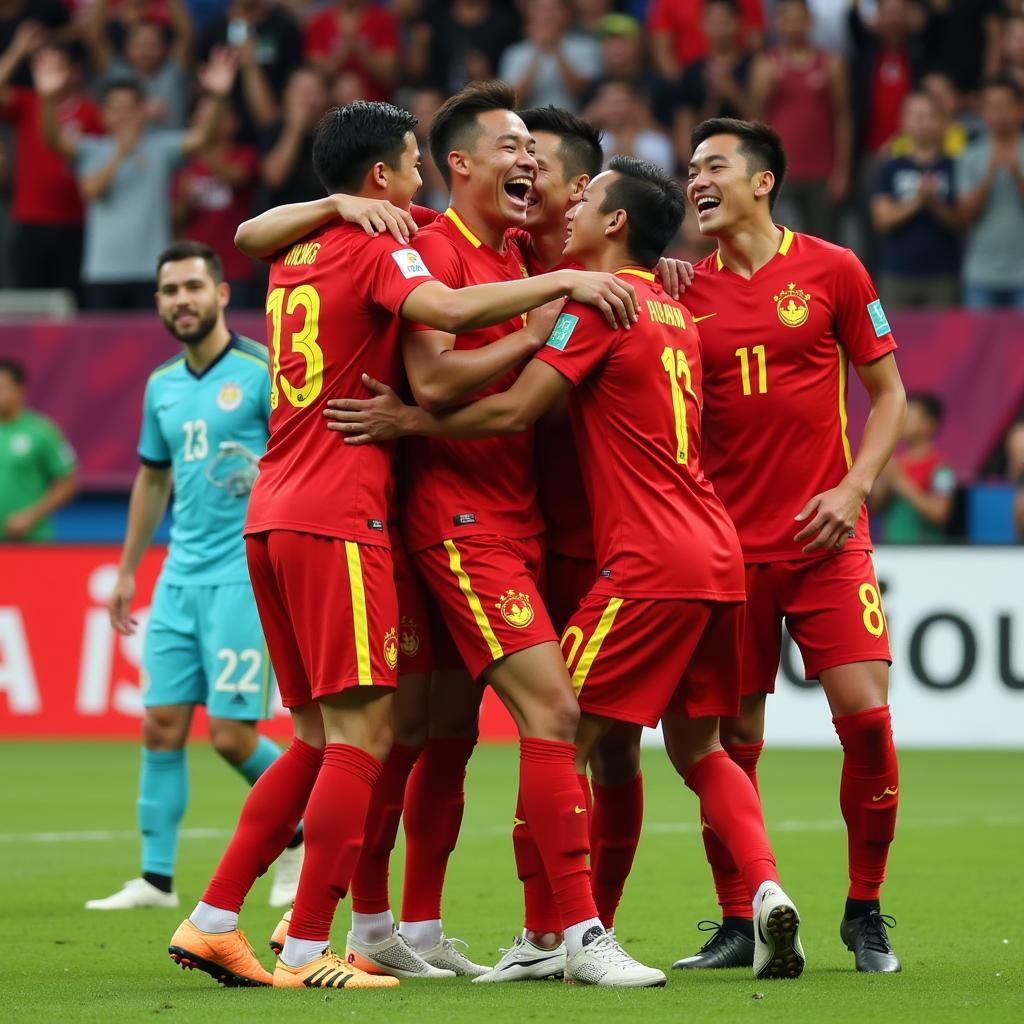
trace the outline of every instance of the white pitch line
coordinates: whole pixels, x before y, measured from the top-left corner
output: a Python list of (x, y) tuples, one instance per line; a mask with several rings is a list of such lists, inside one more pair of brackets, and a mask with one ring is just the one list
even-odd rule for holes
[[(91, 831), (0, 833), (0, 844), (111, 842), (137, 840), (137, 831), (89, 830)], [(958, 818), (927, 819), (900, 821), (897, 828), (913, 830), (937, 830), (962, 828), (967, 826), (1000, 827), (1018, 827), (1024, 824), (1024, 818), (995, 816), (976, 819)], [(768, 832), (818, 832), (845, 831), (845, 822), (838, 819), (782, 820), (768, 823)], [(694, 834), (699, 832), (699, 825), (692, 822), (653, 822), (644, 824), (644, 832), (657, 835)], [(229, 829), (201, 828), (181, 829), (180, 837), (184, 839), (222, 839), (233, 835)], [(463, 828), (461, 836), (468, 839), (507, 835), (511, 826), (470, 826)]]

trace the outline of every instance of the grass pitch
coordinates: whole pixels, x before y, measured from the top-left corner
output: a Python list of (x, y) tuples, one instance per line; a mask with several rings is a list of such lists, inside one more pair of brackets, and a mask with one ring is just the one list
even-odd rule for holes
[[(177, 880), (181, 911), (85, 912), (84, 900), (108, 894), (138, 872), (134, 814), (138, 753), (133, 744), (7, 743), (0, 747), (3, 794), (0, 827), (0, 893), (6, 948), (0, 969), (0, 1020), (128, 1022), (148, 1021), (219, 1022), (355, 1020), (371, 1022), (590, 1021), (616, 1017), (660, 1021), (858, 1022), (1021, 1021), (1024, 1017), (1024, 929), (1020, 894), (1024, 872), (1024, 754), (1003, 752), (911, 752), (902, 754), (901, 816), (883, 908), (899, 920), (892, 937), (905, 967), (900, 976), (858, 976), (837, 932), (845, 894), (845, 836), (837, 806), (839, 752), (767, 750), (760, 769), (766, 814), (786, 888), (801, 910), (808, 971), (796, 982), (755, 982), (746, 971), (671, 974), (666, 989), (629, 992), (571, 988), (554, 982), (476, 987), (463, 978), (450, 982), (405, 982), (394, 992), (224, 990), (200, 972), (181, 973), (166, 956), (167, 938), (195, 902), (225, 843), (244, 795), (243, 783), (203, 745), (190, 748), (191, 794)], [(697, 803), (669, 770), (663, 753), (646, 752), (646, 829), (616, 928), (631, 953), (663, 968), (700, 946), (696, 922), (718, 913), (695, 824)], [(465, 829), (450, 867), (444, 917), (449, 933), (468, 940), (473, 958), (490, 963), (521, 926), (521, 902), (509, 838), (516, 775), (514, 747), (481, 747), (470, 764)], [(243, 926), (268, 966), (273, 962), (265, 942), (279, 914), (266, 905), (269, 882), (259, 881), (243, 914)], [(335, 945), (343, 948), (349, 912), (343, 903), (335, 926)], [(401, 844), (392, 877), (400, 878)]]

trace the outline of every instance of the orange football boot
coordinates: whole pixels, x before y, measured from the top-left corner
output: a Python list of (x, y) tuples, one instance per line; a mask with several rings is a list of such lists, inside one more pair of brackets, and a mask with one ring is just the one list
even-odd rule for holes
[(380, 975), (371, 975), (348, 963), (328, 947), (320, 957), (308, 964), (294, 969), (278, 959), (273, 976), (273, 987), (336, 989), (394, 988), (400, 985), (398, 978)]
[(289, 909), (283, 916), (275, 928), (269, 940), (268, 945), (276, 956), (280, 956), (283, 949), (285, 940), (287, 935), (288, 926), (291, 920), (291, 910)]
[(178, 928), (172, 937), (168, 949), (169, 956), (184, 969), (200, 969), (226, 987), (242, 987), (271, 986), (274, 978), (260, 963), (244, 934), (239, 930), (222, 933), (208, 933), (200, 930), (187, 918)]

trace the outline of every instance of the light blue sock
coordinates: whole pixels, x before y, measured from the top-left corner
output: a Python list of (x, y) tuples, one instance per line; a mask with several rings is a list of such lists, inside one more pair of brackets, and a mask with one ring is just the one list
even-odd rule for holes
[(252, 755), (242, 763), (233, 767), (252, 785), (263, 773), (280, 755), (281, 751), (277, 744), (265, 736), (260, 736), (256, 747)]
[(142, 835), (142, 873), (153, 873), (173, 877), (175, 864), (180, 824), (188, 802), (188, 781), (186, 751), (153, 751), (143, 748), (142, 755), (137, 811), (139, 828)]

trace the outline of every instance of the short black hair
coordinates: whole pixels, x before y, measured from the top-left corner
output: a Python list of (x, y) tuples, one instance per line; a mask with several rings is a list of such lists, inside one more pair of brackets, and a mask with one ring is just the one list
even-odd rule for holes
[(944, 418), (944, 405), (941, 399), (933, 393), (921, 391), (914, 391), (907, 394), (907, 404), (915, 403), (921, 406), (925, 413), (936, 425), (940, 425)]
[(517, 101), (515, 91), (507, 83), (496, 81), (472, 82), (458, 93), (448, 98), (435, 114), (429, 134), (429, 146), (432, 157), (447, 186), (451, 186), (451, 177), (447, 162), (448, 154), (454, 150), (473, 146), (480, 131), (477, 121), (477, 115), (494, 110), (516, 111)]
[(370, 168), (377, 162), (383, 162), (394, 169), (399, 166), (406, 143), (406, 136), (419, 122), (410, 112), (389, 103), (359, 100), (345, 107), (334, 107), (323, 115), (315, 128), (312, 152), (313, 165), (319, 180), (328, 193), (357, 192)]
[(6, 357), (0, 357), (0, 373), (7, 373), (13, 380), (17, 386), (23, 388), (27, 380), (27, 373), (24, 364), (12, 358)]
[(764, 123), (724, 117), (705, 120), (696, 126), (691, 135), (691, 152), (707, 139), (716, 135), (731, 135), (739, 139), (739, 150), (744, 156), (751, 171), (770, 170), (776, 181), (769, 195), (769, 208), (773, 209), (784, 184), (788, 163), (787, 157), (780, 138), (772, 128)]
[(158, 278), (161, 269), (166, 263), (195, 258), (202, 258), (206, 264), (207, 269), (214, 282), (218, 284), (224, 280), (222, 261), (219, 255), (210, 247), (203, 243), (191, 240), (182, 240), (174, 243), (163, 251), (158, 258), (156, 273)]
[(141, 103), (145, 98), (145, 91), (141, 82), (137, 77), (130, 75), (119, 75), (112, 78), (105, 83), (101, 92), (101, 103), (105, 103), (110, 94), (116, 91), (130, 91), (134, 93), (137, 101)]
[(518, 111), (530, 134), (544, 132), (558, 136), (561, 140), (558, 153), (565, 169), (566, 179), (585, 174), (591, 178), (600, 173), (604, 158), (601, 142), (601, 132), (588, 122), (566, 110), (552, 105)]
[(1012, 92), (1018, 103), (1022, 98), (1022, 91), (1016, 80), (1006, 75), (998, 75), (985, 79), (981, 84), (981, 91), (983, 92), (989, 89), (998, 88), (1006, 89)]
[(619, 176), (608, 187), (603, 203), (599, 209), (601, 213), (609, 213), (617, 209), (625, 209), (628, 218), (626, 244), (629, 255), (642, 266), (654, 267), (681, 227), (685, 213), (686, 203), (684, 190), (676, 179), (651, 162), (629, 155), (616, 155), (611, 160), (608, 168)]

